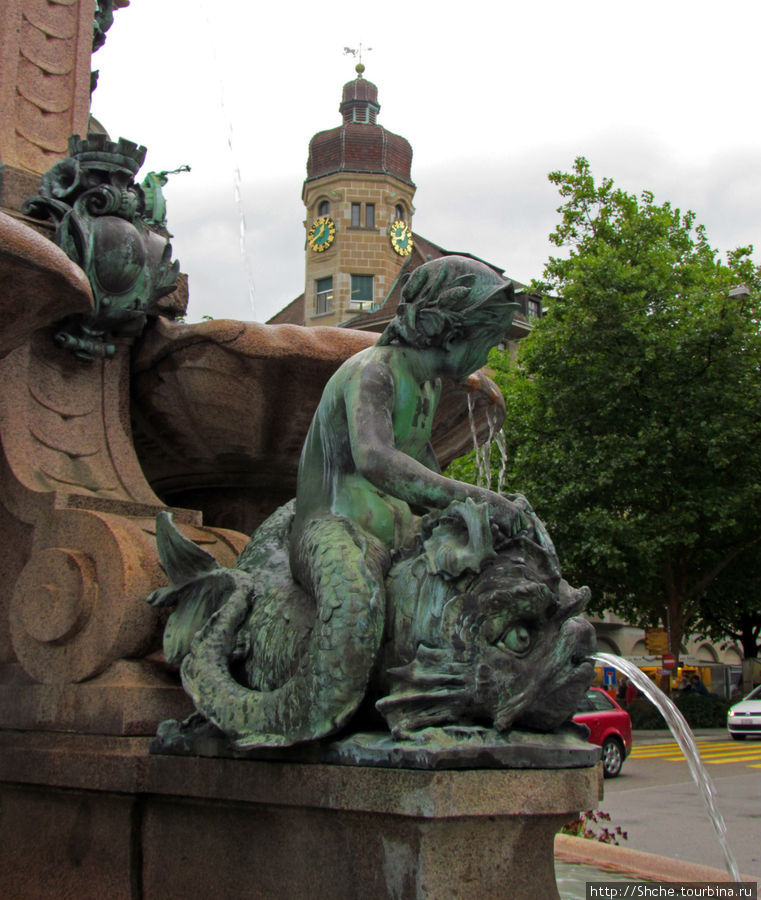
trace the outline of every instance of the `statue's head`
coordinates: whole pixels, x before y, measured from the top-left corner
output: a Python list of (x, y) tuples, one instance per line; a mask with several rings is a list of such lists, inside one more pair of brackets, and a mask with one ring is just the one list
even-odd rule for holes
[(402, 288), (402, 298), (395, 317), (387, 327), (379, 341), (380, 345), (397, 344), (423, 349), (431, 347), (448, 349), (457, 344), (478, 342), (491, 347), (500, 342), (505, 336), (518, 306), (513, 302), (514, 292), (513, 284), (484, 263), (463, 256), (448, 256), (424, 263), (412, 272)]

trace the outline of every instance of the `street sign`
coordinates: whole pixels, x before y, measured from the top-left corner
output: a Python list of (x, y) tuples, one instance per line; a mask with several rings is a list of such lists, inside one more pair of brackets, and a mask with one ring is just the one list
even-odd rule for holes
[(615, 668), (611, 667), (603, 667), (603, 681), (606, 686), (616, 686), (616, 672)]
[(662, 657), (662, 665), (664, 669), (669, 670), (673, 670), (676, 666), (677, 661), (675, 655), (671, 653), (664, 653)]
[(645, 633), (646, 650), (651, 654), (656, 654), (668, 652), (668, 634), (666, 629), (661, 627), (649, 627), (644, 629)]

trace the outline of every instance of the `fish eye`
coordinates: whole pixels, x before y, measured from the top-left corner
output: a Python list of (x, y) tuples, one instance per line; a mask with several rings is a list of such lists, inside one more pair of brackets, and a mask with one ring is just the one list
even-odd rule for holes
[(531, 647), (532, 641), (532, 637), (530, 629), (521, 623), (508, 629), (497, 642), (495, 646), (500, 649), (512, 652), (521, 655), (527, 653)]

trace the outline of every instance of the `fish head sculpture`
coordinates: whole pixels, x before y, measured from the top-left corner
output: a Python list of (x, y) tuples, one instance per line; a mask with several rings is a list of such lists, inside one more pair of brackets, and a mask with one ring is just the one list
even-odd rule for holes
[[(500, 733), (516, 727), (549, 732), (571, 719), (595, 671), (590, 657), (596, 646), (594, 627), (580, 615), (589, 599), (588, 588), (573, 589), (559, 574), (552, 552), (523, 536), (504, 543), (496, 557), (488, 559), (480, 571), (447, 583), (449, 591), (436, 631), (418, 645), (413, 660), (388, 670), (391, 692), (376, 704), (394, 734), (402, 737), (424, 728), (462, 720), (491, 725)], [(421, 586), (421, 596), (431, 594), (431, 584)]]

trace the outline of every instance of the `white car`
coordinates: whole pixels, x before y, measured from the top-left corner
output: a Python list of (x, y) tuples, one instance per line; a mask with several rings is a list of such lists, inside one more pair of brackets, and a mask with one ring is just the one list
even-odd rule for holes
[(761, 685), (759, 685), (741, 701), (730, 708), (728, 712), (727, 725), (731, 737), (737, 740), (743, 740), (749, 735), (761, 736)]

